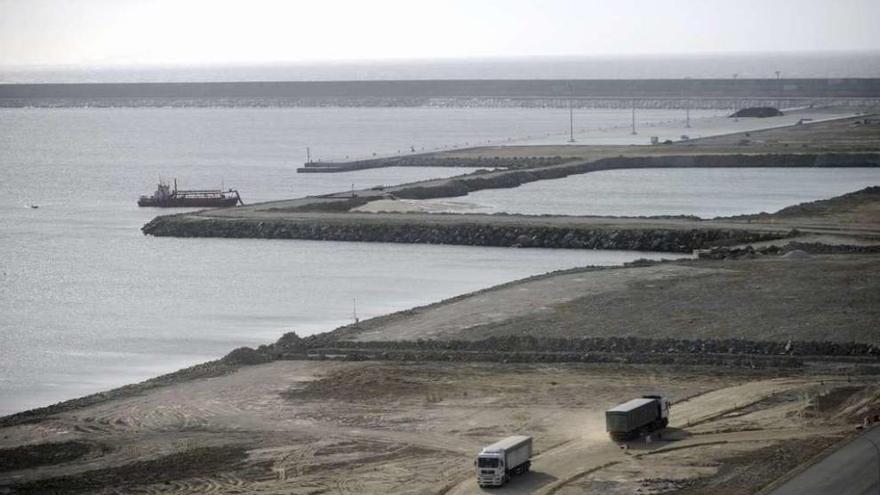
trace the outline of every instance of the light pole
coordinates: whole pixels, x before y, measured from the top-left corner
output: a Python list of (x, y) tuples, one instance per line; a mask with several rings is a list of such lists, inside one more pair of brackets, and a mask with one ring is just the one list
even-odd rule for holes
[(636, 129), (636, 108), (635, 99), (632, 99), (632, 128), (631, 132), (632, 136), (637, 134)]
[(782, 88), (780, 80), (781, 71), (777, 70), (775, 72), (777, 83), (778, 100), (777, 101), (777, 109), (781, 109)]
[(738, 117), (737, 113), (739, 104), (738, 97), (736, 90), (737, 90), (737, 86), (736, 82), (738, 78), (738, 73), (734, 73), (732, 76), (734, 83), (733, 93), (734, 95), (734, 121), (738, 122)]
[(868, 442), (877, 450), (878, 454), (878, 493), (880, 493), (880, 446), (874, 441), (868, 438), (867, 433), (859, 438), (864, 440)]
[[(689, 82), (685, 82), (685, 91), (687, 91), (686, 103), (686, 128), (691, 128), (690, 119), (690, 94), (689, 92), (691, 88)], [(685, 81), (690, 81), (691, 78), (689, 77), (685, 77)]]
[(570, 136), (569, 143), (574, 143), (575, 141), (573, 131), (573, 104), (572, 100), (573, 96), (573, 89), (571, 83), (568, 84), (569, 94), (569, 103), (570, 125)]

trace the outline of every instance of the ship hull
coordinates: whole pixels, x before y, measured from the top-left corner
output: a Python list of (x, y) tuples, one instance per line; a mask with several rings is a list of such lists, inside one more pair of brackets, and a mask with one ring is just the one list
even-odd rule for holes
[(152, 198), (142, 198), (138, 200), (138, 206), (144, 207), (220, 207), (235, 206), (239, 200), (237, 197), (231, 197), (227, 198), (167, 198), (160, 200)]

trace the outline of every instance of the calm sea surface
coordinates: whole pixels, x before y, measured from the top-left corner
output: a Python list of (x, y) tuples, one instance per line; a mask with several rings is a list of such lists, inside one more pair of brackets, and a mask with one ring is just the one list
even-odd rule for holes
[(144, 82), (167, 81), (189, 82), (196, 81), (367, 80), (452, 79), (609, 79), (728, 78), (735, 74), (742, 78), (773, 78), (777, 70), (786, 78), (880, 77), (880, 51), (781, 53), (736, 53), (732, 54), (564, 57), (528, 57), (385, 61), (290, 63), (255, 65), (200, 66), (196, 67), (173, 66), (58, 68), (0, 68), (0, 81), (21, 83), (28, 82)]
[[(575, 266), (623, 263), (652, 253), (501, 249), (445, 246), (246, 240), (154, 238), (141, 235), (138, 228), (161, 211), (136, 207), (137, 195), (153, 191), (158, 176), (177, 177), (181, 187), (197, 188), (224, 185), (240, 189), (246, 202), (256, 202), (462, 173), (455, 169), (379, 169), (346, 174), (296, 174), (294, 170), (304, 159), (306, 145), (321, 159), (393, 154), (412, 146), (429, 149), (488, 140), (497, 142), (567, 130), (567, 113), (551, 110), (502, 109), (309, 109), (216, 109), (0, 109), (0, 415), (31, 408), (144, 379), (222, 355), (237, 346), (266, 344), (290, 329), (310, 335), (351, 321), (355, 299), (359, 318), (365, 318), (426, 303), (522, 277)], [(602, 128), (628, 122), (628, 112), (593, 114), (602, 118), (583, 124)], [(660, 110), (651, 117), (661, 122), (672, 117)]]
[(501, 189), (477, 191), (463, 198), (456, 198), (463, 206), (448, 211), (468, 211), (484, 213), (498, 213), (630, 216), (673, 215), (693, 215), (705, 218), (777, 211), (787, 206), (831, 197), (875, 185), (880, 185), (880, 168), (696, 168), (651, 170), (643, 169), (603, 171), (526, 184), (514, 189)]

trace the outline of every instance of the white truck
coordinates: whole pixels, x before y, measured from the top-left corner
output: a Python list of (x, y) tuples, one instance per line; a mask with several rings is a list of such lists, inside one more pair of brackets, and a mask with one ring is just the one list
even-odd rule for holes
[(508, 437), (482, 449), (475, 461), (477, 481), (480, 486), (502, 486), (515, 474), (522, 474), (528, 472), (531, 464), (530, 459), (532, 455), (532, 436), (509, 436)]

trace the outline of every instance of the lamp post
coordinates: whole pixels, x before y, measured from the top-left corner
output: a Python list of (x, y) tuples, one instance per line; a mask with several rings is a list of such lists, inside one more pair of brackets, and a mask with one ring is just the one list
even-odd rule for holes
[[(686, 102), (685, 101), (686, 109), (686, 128), (691, 128), (690, 119), (690, 92), (689, 94), (690, 88), (690, 82), (685, 82), (685, 91), (687, 91)], [(692, 79), (689, 76), (685, 77), (685, 81), (689, 81)]]
[(777, 101), (777, 109), (781, 109), (782, 88), (780, 79), (781, 71), (777, 70), (775, 72), (777, 83), (778, 100)]
[(738, 122), (738, 118), (737, 114), (739, 105), (738, 96), (736, 90), (737, 90), (737, 86), (736, 82), (738, 78), (738, 73), (734, 73), (732, 76), (734, 83), (733, 93), (734, 95), (734, 121)]
[(570, 125), (570, 136), (569, 143), (574, 143), (575, 141), (573, 131), (573, 89), (571, 83), (568, 84), (569, 94), (569, 103)]
[(636, 129), (636, 108), (635, 99), (632, 99), (632, 123), (631, 121), (632, 127), (631, 134), (635, 135), (637, 134)]

